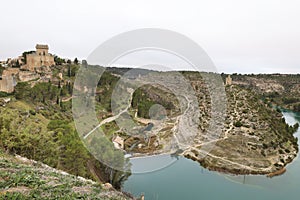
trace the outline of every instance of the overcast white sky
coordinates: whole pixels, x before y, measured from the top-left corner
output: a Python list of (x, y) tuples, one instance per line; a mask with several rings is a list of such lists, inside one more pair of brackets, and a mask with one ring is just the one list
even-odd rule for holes
[(0, 59), (3, 60), (9, 57), (16, 57), (26, 50), (34, 50), (35, 43), (42, 43), (49, 44), (51, 53), (64, 57), (85, 59), (100, 44), (115, 35), (138, 28), (160, 28), (167, 29), (181, 33), (198, 43), (208, 54), (212, 59), (220, 72), (259, 73), (300, 73), (300, 0), (251, 0), (247, 1), (241, 0), (196, 0), (192, 1), (160, 0), (143, 1), (139, 0), (111, 0), (107, 1), (91, 0), (80, 1), (68, 0), (54, 0), (50, 1), (30, 0), (23, 1), (9, 0), (1, 2), (0, 21), (1, 26), (0, 49)]

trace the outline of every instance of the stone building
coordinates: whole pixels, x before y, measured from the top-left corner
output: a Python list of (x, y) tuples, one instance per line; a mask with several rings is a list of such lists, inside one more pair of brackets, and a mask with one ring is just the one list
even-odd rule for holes
[(1, 76), (0, 77), (0, 91), (4, 92), (11, 93), (14, 91), (14, 88), (16, 84), (16, 78), (15, 78), (18, 74), (19, 73), (19, 69), (17, 68), (8, 68), (3, 71)]
[(34, 71), (39, 68), (43, 66), (48, 67), (55, 65), (54, 58), (55, 57), (48, 53), (49, 48), (48, 45), (44, 45), (38, 44), (36, 46), (36, 51), (30, 54), (27, 54), (26, 57), (26, 64), (21, 67), (21, 69), (25, 70)]
[(113, 140), (114, 147), (117, 149), (124, 149), (124, 139), (119, 136), (116, 136)]
[(16, 81), (15, 81), (13, 76), (11, 75), (4, 75), (0, 76), (0, 91), (4, 92), (11, 93), (14, 91), (14, 86), (16, 85)]
[(20, 70), (18, 69), (20, 68), (5, 68), (7, 69), (3, 70), (2, 75), (9, 76), (17, 76)]

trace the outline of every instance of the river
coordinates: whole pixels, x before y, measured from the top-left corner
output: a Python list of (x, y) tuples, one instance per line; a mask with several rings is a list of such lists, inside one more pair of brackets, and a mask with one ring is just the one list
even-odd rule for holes
[[(136, 196), (144, 194), (146, 200), (201, 200), (199, 199), (208, 200), (284, 200), (295, 200), (299, 199), (300, 193), (300, 162), (299, 155), (295, 158), (293, 162), (287, 166), (287, 172), (283, 175), (271, 178), (271, 179), (264, 176), (256, 175), (238, 176), (221, 174), (221, 173), (209, 171), (200, 166), (198, 163), (183, 157), (176, 158), (172, 158), (168, 155), (146, 158), (141, 158), (132, 160), (132, 167), (133, 171), (145, 170), (145, 168), (153, 168), (158, 162), (171, 163), (168, 167), (148, 173), (136, 173), (131, 175), (124, 185), (123, 190), (131, 193)], [(284, 111), (283, 113), (287, 123), (291, 124), (300, 123), (300, 115), (289, 111)], [(300, 139), (300, 128), (294, 135)]]

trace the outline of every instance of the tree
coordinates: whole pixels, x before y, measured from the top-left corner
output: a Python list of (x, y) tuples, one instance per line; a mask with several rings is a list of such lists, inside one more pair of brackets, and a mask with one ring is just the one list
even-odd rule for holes
[(94, 136), (91, 140), (91, 141), (89, 145), (89, 149), (95, 157), (105, 165), (105, 170), (108, 176), (110, 182), (116, 189), (120, 189), (125, 180), (131, 175), (130, 168), (131, 166), (129, 160), (125, 158), (124, 157), (123, 153), (119, 150), (115, 149), (112, 143), (106, 137), (102, 136)]
[(15, 91), (14, 91), (16, 99), (24, 99), (29, 96), (30, 92), (31, 89), (29, 84), (26, 82), (18, 82), (15, 88)]
[(59, 96), (57, 96), (56, 103), (58, 106), (60, 102)]
[(72, 66), (68, 65), (68, 77), (71, 77), (71, 67)]
[(234, 122), (234, 126), (236, 127), (240, 127), (244, 125), (243, 124), (241, 121), (236, 121), (238, 122)]
[(78, 65), (79, 62), (78, 61), (77, 56), (74, 60), (74, 64)]
[(57, 65), (61, 65), (66, 62), (65, 61), (65, 60), (61, 58), (56, 55), (54, 57), (55, 64)]

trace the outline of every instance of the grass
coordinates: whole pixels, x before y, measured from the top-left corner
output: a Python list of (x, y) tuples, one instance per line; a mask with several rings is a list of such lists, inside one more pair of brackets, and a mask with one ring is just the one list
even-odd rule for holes
[(85, 181), (75, 176), (67, 174), (63, 174), (56, 170), (36, 162), (28, 163), (28, 160), (18, 159), (15, 157), (4, 154), (1, 149), (0, 154), (0, 200), (9, 199), (19, 199), (23, 200), (32, 199), (105, 199), (131, 199), (118, 192), (109, 190), (102, 188), (100, 184), (90, 181)]

